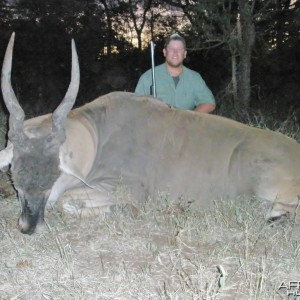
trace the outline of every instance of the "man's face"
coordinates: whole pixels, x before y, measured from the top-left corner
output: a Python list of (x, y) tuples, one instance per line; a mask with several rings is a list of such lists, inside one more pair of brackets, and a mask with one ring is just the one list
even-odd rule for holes
[(167, 47), (164, 49), (163, 50), (164, 55), (166, 59), (166, 63), (172, 67), (178, 67), (182, 65), (183, 61), (185, 58), (187, 53), (183, 43), (179, 40), (171, 40)]

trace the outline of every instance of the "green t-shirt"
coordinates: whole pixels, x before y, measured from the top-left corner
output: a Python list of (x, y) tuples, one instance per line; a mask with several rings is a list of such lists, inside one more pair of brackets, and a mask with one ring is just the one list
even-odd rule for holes
[[(155, 67), (156, 89), (157, 98), (171, 105), (172, 106), (184, 109), (191, 110), (200, 105), (206, 103), (215, 104), (214, 96), (202, 78), (200, 74), (184, 66), (183, 71), (179, 78), (178, 84), (175, 87), (175, 82), (168, 72), (165, 63)], [(151, 95), (152, 77), (151, 68), (141, 76), (134, 92), (139, 95)]]

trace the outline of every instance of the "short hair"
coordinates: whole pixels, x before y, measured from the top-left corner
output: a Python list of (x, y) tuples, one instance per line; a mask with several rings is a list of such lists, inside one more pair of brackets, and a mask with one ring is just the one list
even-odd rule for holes
[(177, 40), (182, 42), (184, 46), (184, 48), (186, 48), (186, 44), (185, 40), (182, 36), (177, 33), (174, 33), (168, 37), (165, 41), (164, 48), (166, 49), (169, 44), (172, 40)]

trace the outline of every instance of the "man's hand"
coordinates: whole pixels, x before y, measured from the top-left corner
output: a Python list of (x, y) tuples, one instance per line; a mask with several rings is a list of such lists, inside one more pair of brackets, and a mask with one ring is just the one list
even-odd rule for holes
[(207, 103), (203, 103), (205, 104), (202, 104), (198, 106), (194, 109), (195, 112), (208, 113), (210, 113), (215, 109), (216, 105)]

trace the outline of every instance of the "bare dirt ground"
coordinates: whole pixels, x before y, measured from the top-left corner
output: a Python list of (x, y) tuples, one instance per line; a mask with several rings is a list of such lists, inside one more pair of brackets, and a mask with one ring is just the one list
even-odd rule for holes
[(20, 208), (15, 194), (6, 179), (2, 178), (0, 192), (0, 299), (99, 299), (103, 300), (132, 299), (260, 299), (300, 299), (288, 297), (288, 291), (286, 287), (279, 288), (291, 281), (300, 281), (300, 223), (293, 220), (273, 226), (264, 221), (265, 204), (253, 199), (242, 199), (236, 203), (229, 200), (216, 201), (214, 209), (200, 212), (192, 211), (183, 204), (177, 205), (178, 201), (170, 199), (166, 196), (156, 203), (150, 201), (141, 207), (141, 215), (136, 218), (129, 216), (120, 209), (108, 216), (101, 216), (88, 219), (79, 219), (64, 215), (58, 209), (59, 205), (47, 213), (45, 230), (41, 233), (30, 236), (21, 234), (16, 226)]

